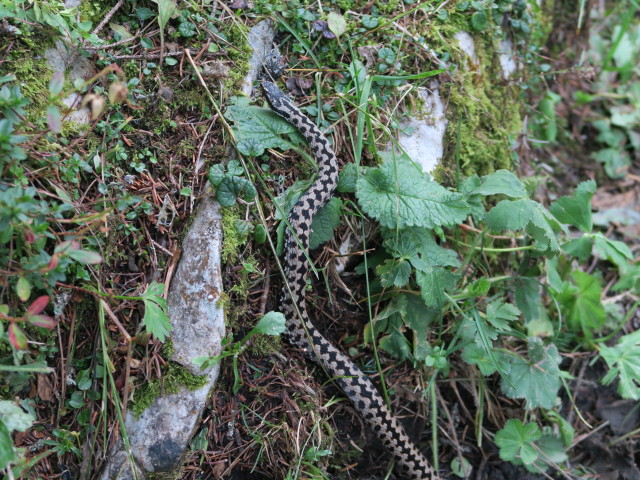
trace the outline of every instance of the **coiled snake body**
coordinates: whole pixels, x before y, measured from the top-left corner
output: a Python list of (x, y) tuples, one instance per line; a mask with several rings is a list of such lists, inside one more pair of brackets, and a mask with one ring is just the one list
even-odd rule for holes
[[(289, 342), (301, 348), (308, 357), (320, 362), (349, 398), (380, 440), (396, 459), (404, 478), (423, 480), (438, 478), (432, 467), (411, 441), (398, 421), (392, 414), (373, 384), (348, 357), (335, 347), (319, 333), (310, 320), (305, 306), (305, 284), (309, 267), (307, 256), (312, 220), (317, 211), (330, 199), (337, 185), (338, 173), (337, 159), (327, 139), (314, 123), (310, 121), (274, 83), (263, 79), (261, 83), (264, 96), (273, 111), (297, 128), (309, 143), (319, 166), (317, 179), (296, 203), (288, 217), (289, 225), (286, 229), (284, 269), (286, 280), (283, 290), (281, 307), (286, 318)], [(283, 69), (272, 68), (268, 64), (266, 69), (277, 76)]]

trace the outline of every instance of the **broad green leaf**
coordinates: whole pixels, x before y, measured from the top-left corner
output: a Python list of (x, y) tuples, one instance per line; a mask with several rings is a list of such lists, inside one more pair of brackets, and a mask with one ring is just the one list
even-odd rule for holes
[(572, 331), (577, 332), (581, 331), (586, 338), (592, 338), (593, 332), (599, 330), (603, 325), (606, 319), (606, 314), (601, 301), (602, 288), (598, 277), (577, 270), (570, 273), (574, 283), (564, 282), (562, 291), (557, 294), (557, 299), (564, 308), (566, 312), (566, 318), (568, 326)]
[(505, 394), (512, 398), (525, 398), (527, 409), (540, 407), (551, 409), (555, 404), (558, 390), (560, 386), (560, 371), (559, 366), (561, 359), (556, 346), (552, 344), (546, 347), (538, 337), (529, 339), (528, 352), (528, 360), (515, 354), (504, 357), (511, 365), (505, 377), (502, 378), (501, 387)]
[(244, 178), (226, 174), (216, 189), (216, 199), (222, 206), (229, 207), (234, 206), (238, 198), (240, 198), (248, 202), (253, 200), (257, 194), (256, 189), (250, 181)]
[(587, 233), (591, 232), (592, 226), (591, 199), (596, 190), (596, 183), (592, 179), (581, 183), (577, 188), (573, 196), (564, 196), (555, 201), (550, 207), (551, 213), (562, 223), (573, 225)]
[(409, 281), (412, 269), (411, 268), (411, 264), (407, 261), (403, 259), (388, 259), (382, 264), (376, 267), (376, 272), (378, 276), (380, 276), (381, 283), (383, 287), (395, 287), (399, 288), (405, 286)]
[[(356, 184), (358, 177), (358, 167), (353, 163), (348, 163), (343, 167), (339, 173), (337, 191), (341, 193), (356, 193)], [(360, 167), (361, 172), (363, 167)]]
[(600, 257), (610, 261), (618, 267), (620, 271), (625, 271), (629, 265), (629, 261), (633, 260), (634, 256), (629, 247), (624, 243), (619, 241), (611, 240), (600, 233), (593, 234), (595, 250)]
[[(499, 361), (503, 357), (499, 352), (495, 352), (493, 357), (482, 347), (474, 343), (468, 343), (463, 349), (462, 358), (466, 363), (477, 365), (481, 373), (486, 376), (491, 375), (498, 370), (498, 366), (496, 360)], [(510, 363), (504, 362), (503, 366), (509, 367)]]
[(542, 205), (530, 199), (520, 199), (518, 200), (504, 200), (500, 202), (487, 214), (486, 219), (487, 226), (495, 231), (514, 230), (512, 231), (524, 230), (532, 236), (539, 248), (549, 253), (554, 253), (558, 252), (560, 248), (553, 229), (560, 228), (558, 224)]
[(536, 447), (540, 450), (539, 458), (530, 465), (525, 465), (525, 467), (529, 472), (534, 473), (546, 472), (550, 466), (561, 464), (568, 459), (562, 439), (559, 437), (554, 435), (544, 434), (535, 442)]
[(445, 291), (452, 289), (455, 285), (459, 275), (441, 267), (428, 267), (423, 270), (416, 271), (416, 281), (421, 288), (421, 295), (427, 306), (440, 309), (445, 303), (446, 299)]
[(603, 344), (600, 345), (600, 354), (607, 364), (610, 369), (602, 380), (603, 385), (610, 385), (617, 376), (618, 380), (618, 392), (623, 398), (627, 399), (640, 400), (640, 330), (621, 337), (614, 347), (609, 347)]
[(485, 29), (488, 25), (488, 18), (487, 14), (485, 10), (481, 10), (474, 13), (471, 17), (471, 23), (473, 28), (477, 31), (481, 31)]
[(96, 252), (85, 250), (80, 249), (76, 250), (68, 250), (68, 256), (81, 263), (86, 264), (97, 264), (102, 263), (103, 260), (101, 255)]
[(517, 320), (521, 313), (519, 309), (513, 305), (504, 303), (504, 300), (499, 299), (487, 305), (486, 320), (497, 329), (503, 331), (510, 331), (511, 328), (508, 322), (512, 322)]
[(261, 318), (251, 332), (274, 336), (277, 336), (283, 333), (286, 329), (286, 320), (284, 316), (281, 312), (276, 312), (272, 311), (267, 313)]
[(6, 427), (10, 432), (17, 431), (23, 432), (30, 428), (35, 419), (29, 413), (25, 412), (22, 408), (11, 401), (5, 400), (0, 400), (0, 418)]
[(497, 432), (495, 436), (495, 442), (499, 449), (499, 453), (501, 458), (506, 461), (521, 460), (525, 465), (533, 463), (538, 457), (538, 452), (533, 443), (540, 438), (541, 434), (539, 427), (535, 423), (523, 424), (520, 420), (514, 419), (510, 419), (506, 423), (503, 429)]
[(12, 437), (10, 432), (4, 423), (3, 419), (0, 417), (0, 470), (6, 469), (7, 465), (14, 460), (15, 454)]
[(455, 225), (465, 220), (470, 210), (461, 194), (449, 191), (431, 180), (428, 175), (421, 172), (414, 164), (403, 161), (384, 162), (379, 168), (371, 168), (365, 176), (358, 179), (356, 195), (361, 206), (366, 213), (379, 221), (381, 225), (393, 229), (416, 226), (430, 228)]
[(395, 358), (402, 360), (412, 359), (411, 348), (406, 337), (401, 332), (395, 329), (388, 335), (386, 335), (379, 340), (379, 347)]
[(222, 181), (225, 175), (225, 169), (224, 165), (220, 164), (215, 164), (210, 167), (208, 175), (208, 178), (210, 182), (214, 187), (218, 187)]
[(175, 0), (151, 0), (158, 5), (158, 22), (161, 30), (164, 30), (169, 20), (174, 14), (176, 12), (177, 8)]
[(590, 257), (592, 250), (594, 241), (592, 236), (583, 235), (582, 237), (570, 240), (570, 241), (562, 245), (563, 251), (572, 256), (578, 259), (579, 262), (582, 263), (586, 261)]
[(285, 150), (290, 148), (295, 144), (280, 137), (284, 134), (299, 136), (296, 128), (269, 109), (249, 105), (249, 99), (245, 97), (234, 97), (224, 116), (234, 123), (233, 130), (236, 136), (238, 150), (243, 154), (253, 156), (262, 155), (267, 148), (277, 148)]
[(340, 223), (340, 217), (342, 206), (342, 202), (339, 198), (334, 197), (316, 213), (313, 219), (311, 229), (312, 229), (309, 242), (309, 248), (314, 249), (333, 238), (334, 229), (338, 227)]
[(49, 93), (54, 97), (58, 95), (62, 91), (64, 84), (65, 80), (65, 76), (63, 71), (57, 71), (53, 76), (49, 84)]
[(330, 31), (338, 37), (345, 33), (347, 27), (347, 23), (343, 15), (339, 13), (333, 11), (327, 14), (327, 23)]
[(145, 311), (142, 323), (151, 334), (157, 339), (162, 342), (170, 335), (171, 329), (170, 320), (167, 313), (166, 299), (162, 298), (164, 288), (164, 284), (153, 281), (146, 289), (142, 296), (145, 307)]
[(30, 298), (31, 294), (31, 285), (29, 281), (24, 277), (20, 277), (17, 282), (16, 287), (16, 292), (21, 301), (26, 302)]
[(499, 170), (491, 174), (480, 177), (480, 185), (472, 189), (468, 195), (480, 194), (478, 195), (490, 195), (503, 194), (512, 198), (523, 198), (528, 196), (525, 188), (521, 181), (511, 172), (507, 170)]

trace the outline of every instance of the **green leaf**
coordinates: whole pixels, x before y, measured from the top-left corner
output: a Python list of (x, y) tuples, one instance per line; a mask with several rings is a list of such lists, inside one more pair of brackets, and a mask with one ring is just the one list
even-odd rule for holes
[(356, 193), (356, 184), (358, 177), (358, 167), (353, 163), (348, 163), (343, 167), (339, 173), (338, 180), (337, 191), (341, 193)]
[(210, 167), (208, 175), (208, 179), (213, 186), (218, 187), (224, 177), (225, 173), (225, 169), (224, 165), (220, 164), (215, 164)]
[(272, 311), (267, 313), (263, 316), (252, 330), (251, 333), (257, 333), (274, 336), (277, 336), (283, 333), (286, 329), (286, 320), (284, 316), (281, 312), (276, 312)]
[(164, 60), (165, 64), (169, 66), (174, 66), (178, 64), (178, 60), (176, 58), (172, 57), (165, 57)]
[(561, 359), (556, 346), (552, 344), (545, 347), (540, 338), (529, 338), (528, 351), (529, 360), (514, 354), (504, 357), (510, 364), (510, 368), (501, 382), (501, 387), (505, 394), (511, 398), (525, 398), (527, 410), (539, 407), (550, 409), (555, 405), (558, 390), (560, 386), (560, 371), (559, 366)]
[(394, 230), (414, 226), (430, 227), (456, 225), (465, 220), (469, 212), (469, 207), (461, 194), (449, 191), (431, 180), (428, 175), (421, 172), (414, 164), (404, 161), (390, 161), (383, 164), (378, 168), (371, 168), (364, 177), (358, 179), (356, 195), (361, 206), (366, 213), (379, 221), (381, 225)]
[(164, 30), (169, 20), (176, 12), (177, 8), (175, 0), (151, 0), (158, 5), (158, 22), (161, 30)]
[(528, 197), (527, 192), (521, 181), (511, 172), (507, 170), (499, 170), (491, 174), (480, 177), (480, 185), (469, 192), (469, 195), (491, 195), (502, 194), (514, 198), (519, 198)]
[(135, 13), (138, 18), (139, 19), (143, 21), (153, 17), (155, 15), (149, 8), (143, 7), (141, 8), (136, 8)]
[(3, 419), (0, 419), (0, 470), (5, 470), (9, 463), (15, 459), (15, 452), (12, 437), (10, 432), (4, 423)]
[(558, 293), (557, 299), (564, 308), (566, 312), (566, 318), (568, 326), (574, 332), (582, 331), (586, 338), (592, 338), (593, 332), (598, 330), (603, 326), (606, 319), (606, 314), (601, 302), (602, 289), (598, 277), (577, 270), (570, 273), (574, 283), (573, 285), (568, 282), (564, 282), (562, 291)]
[(594, 239), (593, 241), (593, 236), (587, 235), (582, 236), (582, 237), (570, 240), (570, 241), (562, 245), (562, 248), (567, 254), (577, 258), (580, 263), (584, 262), (590, 257), (593, 247)]
[(164, 284), (153, 281), (146, 289), (142, 296), (145, 307), (145, 311), (142, 324), (155, 338), (162, 342), (170, 335), (171, 329), (170, 320), (167, 313), (166, 299), (162, 298), (164, 288)]
[(96, 252), (91, 251), (87, 250), (77, 249), (72, 249), (67, 252), (67, 254), (69, 257), (81, 263), (86, 264), (97, 264), (102, 263), (103, 260), (101, 255)]
[(595, 250), (600, 257), (610, 261), (618, 267), (620, 271), (625, 271), (629, 265), (629, 261), (633, 260), (634, 256), (627, 244), (619, 241), (611, 240), (600, 233), (593, 234)]
[(504, 460), (509, 461), (518, 460), (522, 461), (525, 465), (533, 463), (538, 457), (538, 452), (533, 443), (540, 438), (541, 434), (539, 427), (535, 423), (523, 424), (519, 419), (510, 419), (506, 423), (503, 429), (497, 432), (495, 436), (495, 442), (499, 449), (500, 457)]
[(477, 31), (482, 31), (487, 27), (488, 23), (488, 17), (486, 11), (482, 10), (474, 13), (471, 17), (471, 23), (473, 28)]
[(23, 410), (22, 408), (11, 401), (5, 400), (0, 400), (0, 419), (9, 432), (18, 431), (23, 432), (30, 428), (34, 420), (33, 416)]
[(285, 140), (280, 136), (284, 134), (293, 135), (299, 135), (295, 127), (269, 109), (249, 105), (249, 99), (245, 97), (234, 97), (224, 116), (234, 123), (233, 130), (237, 140), (237, 148), (243, 154), (253, 156), (261, 156), (267, 148), (277, 148), (286, 150), (292, 147), (293, 143)]
[(500, 202), (487, 214), (486, 221), (488, 227), (496, 231), (513, 230), (513, 231), (524, 230), (532, 236), (539, 248), (546, 252), (551, 253), (558, 252), (560, 248), (554, 232), (554, 228), (560, 228), (554, 218), (539, 203), (529, 199), (520, 199), (518, 200), (504, 200)]
[(388, 259), (383, 264), (376, 266), (376, 273), (380, 276), (382, 287), (395, 287), (399, 288), (405, 286), (409, 281), (412, 269), (411, 270), (411, 265), (408, 261), (401, 259)]
[(486, 316), (486, 320), (497, 329), (505, 332), (512, 330), (508, 323), (509, 322), (517, 321), (521, 313), (519, 309), (513, 305), (509, 304), (505, 304), (503, 299), (498, 299), (487, 306)]
[(616, 148), (606, 148), (592, 154), (593, 158), (604, 165), (605, 171), (609, 177), (615, 179), (624, 177), (631, 164), (631, 161), (627, 152)]
[(195, 26), (192, 22), (188, 21), (184, 21), (179, 24), (178, 30), (181, 36), (184, 37), (188, 38), (193, 36), (196, 34), (196, 30)]
[(27, 347), (27, 338), (23, 331), (17, 326), (15, 322), (11, 322), (8, 328), (8, 337), (11, 344), (14, 348), (21, 350), (25, 350)]
[(592, 228), (591, 199), (596, 190), (596, 181), (590, 180), (581, 183), (577, 188), (573, 196), (565, 196), (561, 197), (552, 204), (550, 208), (551, 213), (562, 223), (573, 225), (585, 232), (590, 232)]
[(21, 301), (26, 302), (30, 298), (31, 294), (31, 285), (29, 281), (24, 277), (20, 277), (17, 282), (16, 287), (16, 292)]
[(65, 80), (64, 71), (57, 71), (53, 76), (49, 84), (49, 90), (50, 94), (54, 97), (58, 95), (62, 91), (64, 84)]
[[(494, 352), (493, 356), (484, 348), (474, 343), (469, 343), (463, 348), (462, 357), (465, 362), (477, 365), (481, 373), (486, 376), (491, 375), (496, 372), (503, 356), (500, 352)], [(510, 367), (509, 362), (504, 362), (502, 366)], [(506, 370), (500, 369), (504, 372)]]
[(445, 304), (446, 300), (445, 292), (452, 289), (456, 284), (458, 278), (458, 274), (448, 271), (441, 267), (428, 267), (423, 270), (416, 271), (416, 281), (421, 288), (421, 295), (427, 306), (439, 309)]
[(256, 189), (250, 181), (241, 177), (234, 176), (226, 174), (216, 189), (216, 199), (222, 206), (229, 207), (234, 206), (238, 197), (248, 202), (253, 200), (257, 194)]
[(401, 332), (394, 328), (390, 334), (385, 336), (380, 339), (379, 344), (380, 348), (395, 358), (402, 360), (412, 359), (411, 351), (411, 347), (406, 337)]
[(311, 250), (316, 248), (328, 241), (333, 237), (334, 229), (338, 227), (340, 223), (340, 216), (342, 208), (342, 201), (338, 198), (334, 197), (316, 213), (313, 219), (311, 228), (312, 230), (310, 235), (309, 246)]
[(339, 13), (331, 11), (327, 16), (328, 29), (338, 37), (345, 33), (347, 27), (347, 23), (343, 15)]
[(600, 345), (600, 354), (607, 364), (609, 368), (609, 370), (601, 382), (605, 385), (610, 385), (617, 376), (618, 379), (618, 386), (617, 391), (623, 398), (627, 399), (640, 400), (640, 331), (636, 331), (630, 334), (625, 335), (620, 338), (615, 346), (609, 347), (603, 344)]

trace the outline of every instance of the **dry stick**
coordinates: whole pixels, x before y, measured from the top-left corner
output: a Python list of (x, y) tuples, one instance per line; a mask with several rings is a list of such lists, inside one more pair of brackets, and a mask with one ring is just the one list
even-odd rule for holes
[(94, 30), (92, 33), (97, 35), (104, 27), (109, 21), (119, 8), (123, 5), (124, 1), (125, 0), (119, 0), (113, 8), (109, 11), (105, 17)]

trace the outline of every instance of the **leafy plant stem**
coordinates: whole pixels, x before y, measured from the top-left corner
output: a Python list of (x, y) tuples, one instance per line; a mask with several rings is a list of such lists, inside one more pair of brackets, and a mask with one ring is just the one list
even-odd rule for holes
[(623, 321), (621, 321), (617, 328), (609, 334), (604, 337), (593, 339), (593, 343), (603, 343), (615, 337), (629, 321), (634, 315), (636, 311), (640, 305), (640, 300), (636, 300), (635, 302), (629, 310)]

